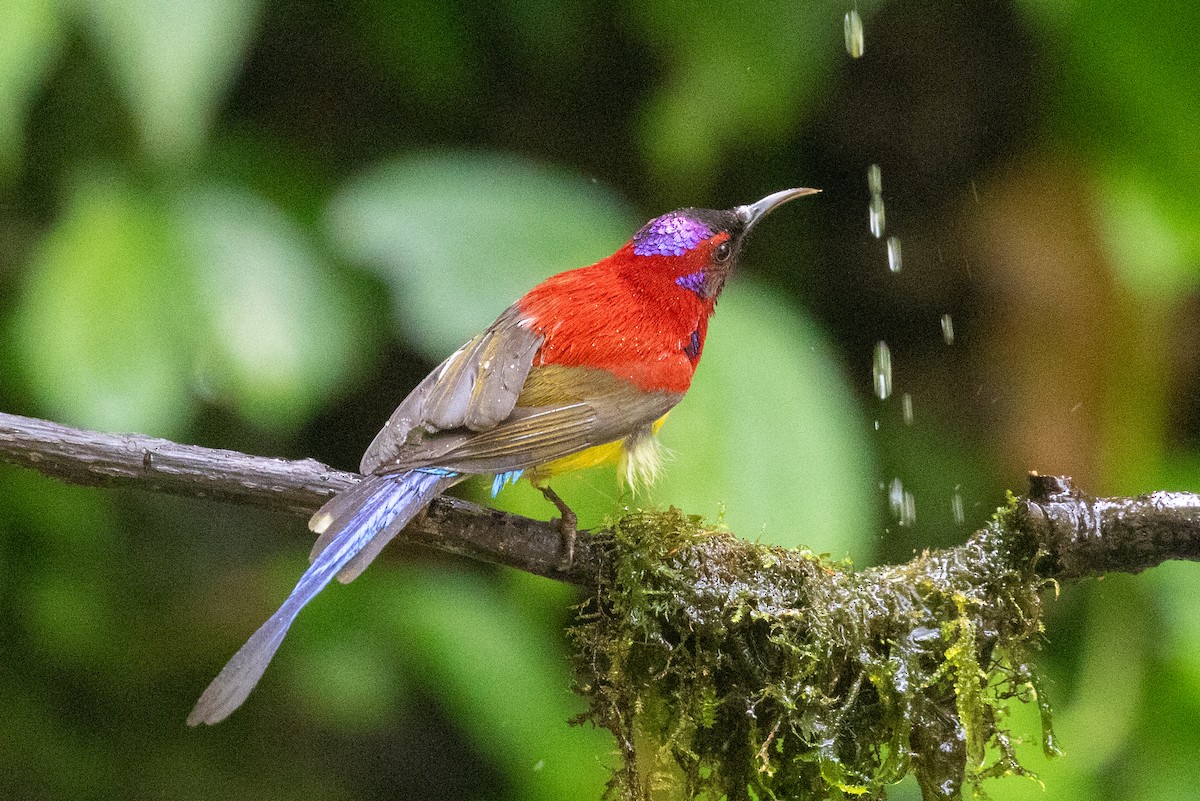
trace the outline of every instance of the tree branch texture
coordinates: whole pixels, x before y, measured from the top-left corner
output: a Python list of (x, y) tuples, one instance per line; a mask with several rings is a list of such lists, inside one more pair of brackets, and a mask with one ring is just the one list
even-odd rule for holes
[[(333, 495), (360, 480), (356, 474), (337, 470), (312, 459), (293, 460), (253, 456), (230, 450), (205, 448), (137, 434), (109, 434), (80, 429), (38, 419), (0, 413), (0, 461), (34, 470), (71, 484), (108, 487), (123, 486), (244, 505), (300, 516), (309, 516)], [(560, 531), (554, 524), (497, 511), (455, 498), (440, 497), (400, 535), (399, 539), (577, 584), (592, 584), (599, 567), (596, 555), (584, 537), (576, 544), (574, 563), (569, 571), (559, 570)]]
[[(0, 461), (34, 470), (69, 483), (93, 486), (132, 486), (148, 490), (252, 506), (307, 517), (334, 494), (352, 485), (359, 477), (310, 459), (294, 460), (253, 456), (230, 450), (204, 448), (136, 434), (107, 434), (0, 412)], [(1015, 519), (1042, 555), (1038, 570), (1044, 578), (1070, 580), (1112, 572), (1136, 573), (1171, 559), (1200, 560), (1200, 495), (1162, 492), (1131, 498), (1094, 498), (1076, 490), (1069, 478), (1031, 475), (1029, 494), (1018, 499)], [(460, 555), (582, 585), (594, 585), (602, 556), (587, 537), (580, 538), (571, 570), (558, 570), (560, 538), (557, 526), (448, 497), (438, 499), (400, 537), (405, 540)]]

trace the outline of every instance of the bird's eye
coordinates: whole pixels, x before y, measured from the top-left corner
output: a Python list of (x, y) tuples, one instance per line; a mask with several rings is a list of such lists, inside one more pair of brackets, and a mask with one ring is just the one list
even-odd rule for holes
[(718, 262), (724, 262), (730, 257), (732, 250), (730, 241), (723, 242), (714, 250), (713, 257)]

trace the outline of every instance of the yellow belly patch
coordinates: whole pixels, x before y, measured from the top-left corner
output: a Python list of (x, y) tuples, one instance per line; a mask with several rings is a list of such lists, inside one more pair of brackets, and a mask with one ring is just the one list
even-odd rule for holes
[(626, 484), (650, 483), (657, 474), (661, 460), (661, 448), (656, 435), (668, 415), (663, 415), (651, 425), (651, 434), (639, 437), (635, 435), (593, 447), (527, 470), (524, 475), (534, 486), (544, 486), (556, 476), (575, 471), (607, 464), (620, 464), (619, 478)]

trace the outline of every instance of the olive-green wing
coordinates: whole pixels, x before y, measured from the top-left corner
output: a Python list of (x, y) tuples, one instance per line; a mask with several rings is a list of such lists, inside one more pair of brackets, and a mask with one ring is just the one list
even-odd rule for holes
[(455, 351), (407, 396), (375, 438), (362, 457), (360, 470), (364, 475), (400, 468), (401, 454), (417, 449), (426, 438), (443, 431), (486, 431), (509, 417), (522, 390), (543, 337), (520, 325), (520, 310), (515, 306), (508, 309), (486, 330)]
[(458, 429), (433, 432), (396, 450), (389, 467), (400, 469), (434, 466), (466, 473), (499, 473), (514, 470), (523, 470), (634, 434), (663, 416), (682, 398), (682, 393), (647, 392), (603, 369), (546, 365), (531, 368), (515, 405), (508, 417), (483, 432)]

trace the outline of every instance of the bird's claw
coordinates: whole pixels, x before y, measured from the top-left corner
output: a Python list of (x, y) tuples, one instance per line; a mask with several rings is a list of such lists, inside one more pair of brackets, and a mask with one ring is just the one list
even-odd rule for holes
[(554, 504), (561, 514), (558, 523), (561, 540), (561, 559), (557, 567), (560, 572), (567, 572), (573, 565), (575, 543), (577, 531), (577, 517), (574, 511), (548, 486), (538, 488), (547, 500)]

